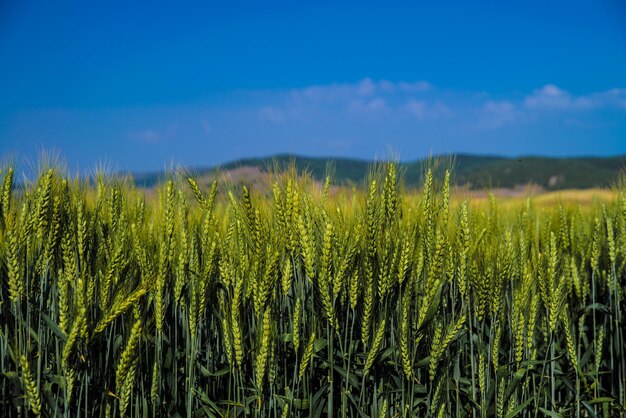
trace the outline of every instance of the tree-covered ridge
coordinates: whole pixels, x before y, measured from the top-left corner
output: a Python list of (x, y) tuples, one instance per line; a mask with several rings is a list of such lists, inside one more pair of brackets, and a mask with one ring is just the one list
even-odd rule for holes
[[(550, 190), (577, 189), (612, 186), (619, 178), (626, 168), (626, 156), (604, 157), (557, 158), (529, 156), (514, 158), (460, 154), (454, 154), (397, 164), (408, 187), (418, 187), (422, 184), (428, 168), (436, 165), (442, 173), (447, 168), (453, 168), (455, 175), (453, 179), (454, 184), (463, 186), (467, 185), (474, 189), (489, 188), (511, 188), (531, 184)], [(283, 169), (293, 164), (299, 172), (309, 171), (314, 178), (323, 181), (329, 168), (332, 166), (333, 176), (337, 184), (363, 184), (368, 167), (372, 165), (371, 161), (343, 158), (319, 158), (281, 154), (263, 158), (242, 159), (222, 165), (219, 169), (227, 171), (245, 167), (257, 168), (263, 172), (279, 167)], [(166, 177), (163, 173), (134, 174), (135, 181), (142, 186), (153, 186)], [(210, 175), (216, 169), (196, 168), (194, 172), (199, 175)]]

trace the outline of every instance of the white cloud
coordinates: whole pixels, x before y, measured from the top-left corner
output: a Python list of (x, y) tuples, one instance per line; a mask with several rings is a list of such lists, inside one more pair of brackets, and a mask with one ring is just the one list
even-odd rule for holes
[(143, 130), (131, 130), (128, 135), (131, 140), (148, 144), (153, 144), (159, 142), (161, 135), (156, 130), (148, 129)]
[(524, 106), (529, 109), (574, 110), (587, 110), (600, 108), (615, 107), (622, 108), (626, 107), (626, 89), (612, 89), (607, 91), (590, 93), (585, 95), (575, 96), (568, 92), (552, 84), (548, 84), (534, 91), (524, 99)]
[(509, 114), (515, 110), (515, 107), (513, 103), (509, 101), (488, 101), (484, 106), (484, 110), (497, 114)]
[(358, 98), (371, 97), (377, 95), (390, 95), (396, 93), (408, 93), (423, 92), (428, 90), (432, 87), (429, 83), (424, 81), (410, 82), (401, 81), (397, 82), (393, 82), (386, 80), (375, 81), (370, 78), (365, 78), (355, 83), (338, 83), (322, 85), (315, 85), (303, 88), (291, 90), (292, 99), (316, 102), (348, 102)]
[(211, 124), (208, 120), (204, 120), (201, 122), (202, 130), (203, 134), (207, 136), (211, 135), (213, 133), (213, 129)]
[(569, 93), (552, 84), (548, 84), (539, 89), (536, 90), (525, 98), (524, 103), (527, 108), (536, 109), (543, 109), (547, 108), (558, 109), (565, 109), (570, 107), (573, 99)]
[(431, 89), (432, 87), (428, 82), (422, 81), (416, 82), (399, 82), (398, 85), (399, 90), (406, 92), (410, 92), (412, 93), (426, 91)]
[(418, 120), (431, 119), (452, 115), (451, 109), (440, 101), (433, 103), (429, 103), (423, 100), (409, 99), (403, 107), (403, 108), (407, 113)]
[(349, 123), (341, 120), (347, 116), (374, 117), (380, 122), (384, 119), (388, 123), (413, 123), (444, 118), (448, 120), (443, 127), (455, 126), (459, 129), (482, 130), (495, 130), (514, 124), (518, 126), (550, 117), (564, 118), (567, 113), (583, 114), (602, 109), (626, 109), (626, 89), (618, 89), (575, 95), (553, 84), (547, 84), (519, 98), (512, 96), (495, 99), (487, 92), (481, 93), (434, 89), (428, 82), (422, 81), (409, 82), (403, 81), (377, 80), (365, 78), (357, 82), (316, 85), (285, 91), (269, 92), (257, 95), (259, 120), (273, 124), (281, 124), (287, 121), (295, 123)]
[(276, 124), (282, 124), (285, 120), (285, 113), (278, 108), (274, 106), (263, 106), (259, 111), (259, 115), (262, 121), (270, 122)]
[(381, 110), (386, 108), (386, 103), (384, 99), (380, 98), (375, 98), (368, 103), (368, 108), (375, 111)]
[(348, 111), (355, 113), (363, 113), (374, 114), (384, 112), (388, 110), (387, 104), (385, 100), (379, 97), (376, 97), (370, 100), (355, 100), (351, 102), (348, 106)]
[(367, 78), (362, 80), (356, 85), (356, 91), (357, 95), (364, 96), (369, 96), (375, 93), (376, 89), (376, 85), (371, 79)]
[(515, 121), (519, 117), (519, 113), (514, 103), (510, 101), (488, 101), (483, 106), (481, 114), (482, 119), (480, 123), (481, 127), (491, 129), (496, 129), (509, 124)]
[(601, 92), (593, 93), (585, 97), (594, 107), (610, 107), (615, 108), (626, 109), (626, 89), (613, 88), (609, 90)]
[(395, 91), (396, 89), (396, 83), (386, 80), (382, 80), (378, 82), (378, 88), (380, 92), (387, 93), (391, 93)]
[(407, 111), (418, 119), (424, 119), (426, 116), (426, 104), (424, 101), (420, 101), (412, 99), (407, 102), (406, 107)]
[(439, 117), (443, 116), (446, 117), (451, 116), (453, 115), (453, 111), (446, 105), (442, 102), (440, 101), (436, 101), (432, 107), (432, 113), (433, 117)]

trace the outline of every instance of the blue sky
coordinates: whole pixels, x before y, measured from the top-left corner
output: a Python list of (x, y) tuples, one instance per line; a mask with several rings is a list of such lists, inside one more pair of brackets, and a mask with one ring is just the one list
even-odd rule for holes
[(14, 159), (33, 158), (43, 149), (59, 153), (71, 167), (86, 169), (103, 162), (114, 168), (142, 171), (162, 168), (172, 163), (203, 167), (239, 158), (285, 152), (370, 158), (383, 156), (391, 149), (406, 161), (433, 153), (464, 152), (510, 155), (607, 155), (626, 154), (626, 5), (618, 0), (577, 1), (378, 2), (205, 2), (177, 4), (170, 2), (36, 2), (6, 0), (0, 3), (0, 157)]

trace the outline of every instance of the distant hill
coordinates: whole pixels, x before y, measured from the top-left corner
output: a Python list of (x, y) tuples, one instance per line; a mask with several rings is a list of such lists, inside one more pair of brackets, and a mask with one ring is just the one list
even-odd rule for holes
[[(626, 170), (626, 155), (613, 157), (590, 157), (558, 158), (527, 156), (514, 158), (463, 154), (451, 154), (413, 161), (400, 162), (400, 170), (408, 187), (420, 186), (427, 167), (431, 167), (436, 171), (441, 171), (451, 166), (453, 170), (453, 181), (459, 185), (467, 185), (472, 189), (491, 188), (511, 188), (531, 184), (550, 190), (577, 188), (609, 187), (617, 181), (621, 173)], [(306, 170), (315, 178), (321, 180), (325, 178), (328, 166), (332, 167), (334, 182), (340, 184), (361, 184), (374, 161), (343, 158), (308, 157), (284, 154), (273, 156), (239, 160), (227, 163), (218, 168), (224, 172), (244, 172), (253, 175), (265, 172), (276, 167), (283, 168), (293, 163), (299, 172)], [(151, 187), (165, 177), (163, 173), (133, 174), (135, 183), (141, 187)], [(198, 177), (213, 174), (217, 168), (193, 168), (189, 171)]]

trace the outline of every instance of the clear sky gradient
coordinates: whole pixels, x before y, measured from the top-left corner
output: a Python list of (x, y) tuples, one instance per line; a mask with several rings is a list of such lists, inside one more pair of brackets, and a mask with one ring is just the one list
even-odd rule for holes
[(71, 167), (86, 169), (103, 162), (114, 168), (147, 171), (178, 163), (193, 166), (213, 165), (238, 158), (286, 152), (313, 155), (371, 158), (383, 156), (391, 149), (405, 161), (433, 153), (464, 152), (509, 155), (609, 155), (626, 153), (626, 5), (620, 0), (573, 1), (377, 2), (362, 1), (270, 2), (133, 2), (73, 1), (44, 2), (0, 0), (0, 157), (5, 158), (33, 158), (43, 149), (59, 153)]

